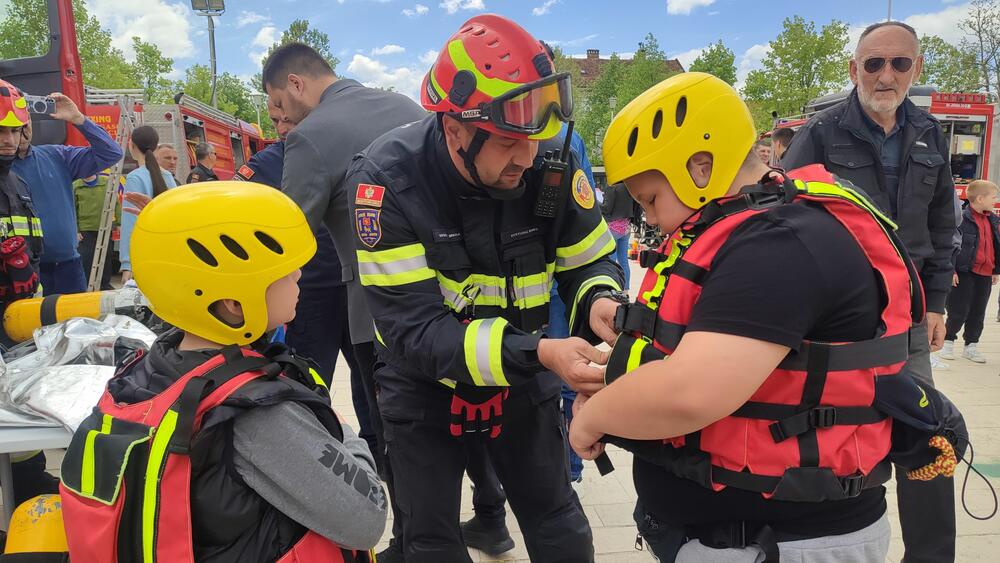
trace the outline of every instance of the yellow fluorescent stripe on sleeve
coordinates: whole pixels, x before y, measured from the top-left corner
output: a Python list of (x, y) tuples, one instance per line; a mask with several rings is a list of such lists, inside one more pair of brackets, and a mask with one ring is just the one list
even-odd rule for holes
[(473, 381), (476, 386), (485, 386), (478, 363), (477, 352), (477, 337), (480, 325), (485, 321), (482, 319), (475, 319), (466, 326), (464, 341), (464, 348), (466, 363)]
[(634, 370), (641, 365), (641, 353), (648, 344), (644, 339), (636, 339), (633, 343), (630, 349), (626, 369), (626, 373)]
[(358, 266), (362, 285), (389, 286), (402, 285), (431, 279), (435, 277), (434, 271), (427, 266), (423, 244), (417, 243), (405, 246), (382, 251), (357, 250)]
[(556, 249), (557, 262), (556, 271), (564, 271), (580, 267), (591, 263), (606, 255), (610, 254), (615, 249), (615, 241), (602, 217), (596, 228), (581, 241), (568, 247), (560, 247)]
[(597, 286), (608, 286), (618, 291), (622, 290), (619, 283), (609, 276), (600, 275), (585, 281), (578, 290), (572, 304), (569, 321), (569, 326), (571, 330), (575, 325), (575, 318), (582, 301), (590, 290)]
[(489, 342), (489, 346), (490, 368), (495, 382), (501, 386), (508, 386), (510, 385), (503, 372), (502, 363), (503, 337), (505, 327), (507, 323), (504, 319), (497, 319), (490, 325)]

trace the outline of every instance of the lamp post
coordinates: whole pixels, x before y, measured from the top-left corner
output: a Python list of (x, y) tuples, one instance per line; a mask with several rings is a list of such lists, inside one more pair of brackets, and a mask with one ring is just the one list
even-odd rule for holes
[(210, 56), (211, 84), (211, 105), (217, 108), (216, 75), (216, 63), (215, 42), (214, 33), (215, 29), (213, 16), (221, 16), (225, 10), (225, 0), (191, 0), (192, 9), (199, 15), (207, 17), (207, 26), (209, 38)]

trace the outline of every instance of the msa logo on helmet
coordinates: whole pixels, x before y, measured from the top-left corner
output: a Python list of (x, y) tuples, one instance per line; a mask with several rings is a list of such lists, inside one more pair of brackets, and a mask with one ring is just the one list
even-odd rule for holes
[(480, 118), (482, 115), (482, 111), (479, 109), (471, 109), (469, 110), (465, 110), (461, 113), (462, 119), (467, 119)]

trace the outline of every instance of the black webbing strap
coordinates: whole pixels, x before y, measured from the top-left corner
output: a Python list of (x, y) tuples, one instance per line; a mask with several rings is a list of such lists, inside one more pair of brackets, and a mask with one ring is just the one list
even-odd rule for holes
[(687, 531), (689, 537), (698, 539), (705, 546), (716, 549), (741, 549), (751, 546), (756, 546), (764, 553), (765, 557), (762, 563), (779, 563), (779, 556), (778, 541), (791, 541), (799, 537), (779, 538), (769, 525), (756, 522), (744, 521), (718, 523), (691, 527)]
[(833, 344), (805, 341), (799, 351), (791, 353), (782, 360), (778, 367), (780, 369), (796, 371), (806, 371), (810, 355), (821, 348), (828, 356), (828, 371), (845, 371), (885, 366), (907, 361), (909, 352), (909, 332), (903, 333), (891, 336), (841, 344)]
[(48, 326), (57, 323), (58, 321), (56, 313), (57, 304), (60, 294), (45, 296), (42, 300), (39, 313), (41, 326)]
[[(806, 374), (800, 406), (803, 410), (817, 407), (820, 403), (827, 378), (829, 354), (829, 347), (817, 347), (810, 352), (806, 368)], [(813, 430), (797, 435), (800, 458), (799, 467), (818, 467), (820, 459), (819, 448), (816, 432)]]
[(703, 282), (708, 273), (707, 269), (679, 258), (669, 270), (669, 275), (680, 277), (700, 286)]
[[(766, 494), (773, 494), (784, 477), (753, 474), (745, 471), (736, 471), (713, 465), (711, 469), (711, 480), (716, 483), (744, 490)], [(891, 474), (891, 464), (885, 460), (880, 463), (867, 475), (857, 474), (844, 477), (836, 477), (845, 498), (853, 498), (860, 495), (862, 491), (878, 486), (887, 481)]]
[(835, 425), (860, 425), (877, 423), (887, 418), (885, 414), (870, 406), (819, 406), (803, 411), (796, 405), (790, 405), (754, 402), (748, 402), (735, 411), (732, 416), (746, 418), (777, 421), (769, 427), (772, 435), (776, 443), (818, 428), (828, 428)]
[[(189, 452), (198, 407), (204, 397), (214, 389), (224, 384), (233, 378), (248, 372), (264, 369), (268, 376), (275, 375), (282, 368), (265, 357), (241, 357), (234, 360), (227, 358), (225, 362), (200, 377), (193, 377), (186, 384), (179, 397), (171, 408), (177, 412), (178, 416), (175, 430), (171, 438), (169, 446), (171, 451), (185, 454)], [(228, 349), (223, 351), (223, 355), (228, 355)]]

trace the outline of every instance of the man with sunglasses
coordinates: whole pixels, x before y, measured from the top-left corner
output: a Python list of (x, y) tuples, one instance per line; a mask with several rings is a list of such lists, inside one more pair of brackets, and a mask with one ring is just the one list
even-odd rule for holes
[[(791, 169), (822, 162), (828, 170), (858, 186), (898, 224), (898, 234), (918, 268), (926, 296), (927, 322), (913, 327), (910, 337), (910, 370), (925, 384), (933, 386), (929, 354), (942, 346), (945, 332), (943, 312), (953, 273), (951, 258), (956, 227), (954, 186), (949, 163), (949, 148), (937, 120), (907, 99), (908, 88), (919, 78), (923, 62), (915, 29), (900, 22), (884, 22), (870, 26), (863, 32), (850, 65), (850, 76), (856, 88), (845, 101), (814, 116), (795, 136), (781, 163), (784, 168)], [(946, 562), (955, 560), (955, 506), (952, 480), (943, 478), (925, 482), (897, 479), (897, 494), (906, 562)]]
[[(552, 151), (563, 150), (560, 126), (572, 116), (569, 75), (556, 73), (543, 45), (514, 22), (496, 15), (479, 15), (466, 22), (446, 43), (422, 85), (422, 105), (434, 114), (382, 136), (355, 159), (348, 173), (360, 276), (375, 323), (379, 363), (376, 373), (390, 465), (395, 479), (396, 501), (403, 514), (401, 545), (406, 563), (467, 563), (471, 561), (458, 524), (466, 446), (484, 447), (520, 525), (529, 557), (536, 562), (593, 562), (594, 552), (590, 525), (570, 484), (559, 405), (560, 377), (577, 391), (594, 392), (603, 385), (603, 369), (588, 365), (607, 361), (590, 343), (614, 339), (613, 318), (622, 295), (623, 273), (612, 257), (615, 242), (603, 219), (592, 188), (572, 151), (557, 159)], [(560, 339), (544, 337), (553, 276), (565, 303), (572, 337)]]

